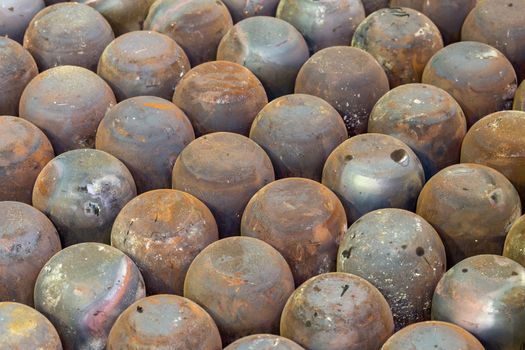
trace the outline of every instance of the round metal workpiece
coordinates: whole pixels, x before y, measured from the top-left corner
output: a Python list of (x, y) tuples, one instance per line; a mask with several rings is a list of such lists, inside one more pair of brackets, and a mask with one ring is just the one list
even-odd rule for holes
[(361, 0), (362, 3), (366, 12), (367, 16), (372, 13), (382, 8), (384, 8), (388, 7), (389, 0)]
[(383, 346), (380, 350), (427, 350), (431, 349), (438, 350), (485, 350), (482, 344), (471, 334), (460, 327), (451, 323), (435, 321), (431, 321), (413, 324), (401, 330), (392, 336)]
[(182, 295), (185, 276), (190, 264), (197, 255), (207, 246), (218, 239), (218, 230), (213, 215), (202, 202), (190, 194), (179, 191), (166, 189), (147, 192), (133, 199), (121, 210), (114, 223), (111, 234), (111, 244), (129, 256), (138, 266), (144, 278), (148, 294), (158, 294), (165, 293)]
[(29, 204), (32, 202), (32, 192), (37, 176), (47, 163), (55, 156), (51, 144), (42, 131), (32, 124), (23, 119), (9, 116), (0, 116), (0, 201), (17, 201)]
[(295, 88), (295, 92), (314, 95), (327, 101), (339, 112), (345, 122), (350, 136), (366, 132), (367, 128), (369, 115), (376, 102), (390, 89), (387, 76), (380, 64), (368, 53), (360, 49), (351, 47), (338, 46), (324, 49), (313, 55), (302, 67), (297, 77)]
[(248, 335), (262, 333), (276, 333), (279, 328), (279, 320), (283, 308), (288, 298), (294, 290), (294, 283), (291, 271), (285, 260), (279, 252), (263, 241), (248, 237), (230, 237), (211, 244), (200, 253), (191, 264), (186, 277), (184, 288), (184, 296), (198, 303), (213, 317), (221, 333), (224, 345)]
[(236, 63), (225, 61), (214, 61), (201, 64), (188, 72), (176, 87), (173, 102), (187, 114), (193, 124), (197, 136), (219, 131), (234, 132), (248, 136), (251, 125), (257, 114), (268, 102), (264, 88), (255, 75), (246, 68)]
[(513, 104), (513, 108), (514, 110), (525, 111), (525, 79), (519, 86), (517, 90), (516, 91)]
[(525, 79), (525, 33), (523, 29), (525, 26), (525, 16), (522, 15), (525, 11), (525, 1), (521, 0), (492, 0), (488, 1), (479, 1), (464, 21), (461, 34), (462, 40), (476, 41), (486, 43), (500, 50), (513, 64), (518, 77), (518, 81)]
[(103, 15), (110, 24), (116, 36), (118, 36), (132, 31), (141, 30), (144, 21), (148, 13), (149, 8), (156, 0), (73, 0), (74, 2), (81, 3), (91, 6)]
[(159, 97), (149, 96), (143, 96), (126, 99), (110, 109), (100, 124), (96, 136), (96, 147), (113, 155), (123, 162), (132, 174), (137, 186), (137, 191), (141, 193), (155, 189), (171, 187), (171, 174), (176, 159), (180, 152), (195, 138), (193, 128), (185, 113), (172, 103)]
[(309, 350), (374, 350), (379, 349), (395, 330), (391, 312), (388, 303), (378, 290), (372, 284), (357, 276), (345, 273), (329, 273), (313, 277), (298, 288), (291, 296), (286, 304), (282, 314), (280, 330), (281, 335), (290, 339)]
[(3, 91), (0, 95), (0, 115), (9, 115), (18, 116), (20, 96), (27, 85), (38, 73), (37, 65), (29, 52), (16, 42), (8, 38), (0, 37), (0, 91)]
[(185, 73), (190, 70), (190, 65), (186, 54), (177, 43), (164, 34), (148, 31), (134, 31), (120, 36), (108, 45), (101, 56), (97, 71), (99, 75), (109, 83), (119, 101), (136, 96), (155, 96), (171, 100), (175, 87)]
[(418, 11), (421, 12), (423, 7), (424, 2), (427, 2), (424, 0), (390, 0), (388, 5), (392, 8), (399, 8), (401, 7), (413, 9)]
[(460, 41), (461, 35), (461, 30), (464, 22), (467, 16), (477, 3), (480, 0), (442, 0), (438, 1), (424, 1), (420, 11), (430, 18), (440, 30), (445, 45)]
[(353, 223), (363, 215), (374, 210), (384, 208), (397, 208), (409, 210), (415, 209), (418, 196), (425, 182), (423, 167), (414, 152), (403, 142), (389, 135), (375, 134), (365, 134), (356, 136), (346, 141), (336, 148), (329, 157), (324, 167), (322, 183), (336, 193), (344, 205), (349, 225)]
[(301, 33), (290, 24), (278, 18), (263, 16), (258, 16), (245, 19), (236, 24), (222, 39), (218, 48), (217, 59), (235, 62), (244, 66), (254, 73), (262, 83), (270, 100), (288, 94), (293, 93), (295, 81), (299, 70), (309, 57), (308, 47)]
[(251, 140), (244, 136), (232, 133), (220, 132), (203, 136), (190, 143), (181, 153), (174, 166), (172, 184), (173, 188), (190, 193), (205, 203), (212, 212), (217, 222), (221, 237), (236, 235), (240, 233), (241, 216), (248, 202), (255, 193), (264, 186), (274, 180), (274, 171), (270, 160), (261, 147)]
[(459, 164), (448, 167), (432, 177), (422, 190), (418, 201), (417, 214), (423, 217), (437, 230), (446, 248), (448, 266), (453, 266), (465, 258), (480, 254), (501, 254), (506, 236), (511, 226), (521, 215), (521, 207), (519, 195), (510, 182), (500, 173), (486, 166), (474, 164)]
[(290, 340), (279, 336), (267, 334), (261, 334), (257, 335), (253, 335), (242, 338), (229, 345), (223, 350), (305, 350), (301, 346)]
[(462, 142), (466, 132), (466, 120), (460, 106), (446, 91), (430, 85), (422, 84), (406, 84), (393, 89), (382, 97), (375, 106), (369, 118), (368, 131), (372, 133), (381, 133), (393, 136), (406, 143), (416, 154), (422, 163), (427, 179), (431, 178), (437, 172), (448, 166), (459, 163)]
[(335, 267), (338, 245), (347, 227), (345, 211), (340, 201), (335, 194), (323, 185), (311, 180), (299, 178), (289, 178), (273, 182), (258, 191), (248, 204), (242, 217), (241, 230), (242, 235), (260, 239), (270, 244), (282, 254), (290, 266), (297, 286), (312, 277), (322, 273), (335, 271)]
[(44, 0), (3, 0), (0, 4), (0, 36), (6, 36), (22, 44), (23, 40), (24, 34), (32, 18), (41, 10), (45, 7)]
[(158, 0), (151, 7), (148, 15), (144, 24), (144, 29), (155, 31), (166, 34), (178, 43), (184, 50), (188, 56), (190, 63), (194, 67), (202, 63), (215, 60), (219, 43), (223, 37), (233, 25), (232, 19), (227, 7), (220, 0)]
[(107, 350), (120, 350), (124, 349), (131, 350), (153, 349), (162, 350), (221, 350), (222, 346), (219, 332), (213, 320), (200, 306), (188, 299), (173, 295), (156, 295), (139, 300), (127, 308), (119, 317), (112, 328), (108, 338)]
[(461, 161), (465, 163), (476, 163), (486, 165), (499, 171), (511, 181), (518, 191), (524, 204), (525, 201), (525, 112), (517, 111), (502, 111), (485, 117), (475, 124), (468, 132), (463, 142), (461, 154)]
[(525, 268), (510, 259), (495, 255), (480, 255), (463, 260), (447, 272), (436, 288), (432, 304), (432, 317), (436, 320), (454, 323), (475, 335), (483, 344), (487, 350), (520, 350), (525, 342), (525, 332), (523, 332), (525, 320)]
[(222, 2), (226, 5), (233, 19), (234, 23), (238, 22), (244, 19), (249, 17), (260, 16), (274, 16), (278, 5), (280, 0), (223, 0)]
[(525, 267), (525, 216), (522, 216), (514, 223), (509, 232), (506, 238), (505, 244), (504, 246), (503, 255), (507, 257), (512, 259), (520, 264)]
[(57, 155), (70, 150), (84, 148), (95, 148), (95, 137), (98, 125), (110, 107), (116, 103), (115, 96), (106, 82), (94, 73), (84, 68), (73, 66), (60, 66), (46, 71), (40, 74), (28, 84), (20, 100), (20, 117), (28, 120), (41, 129), (47, 135)]
[(67, 152), (55, 158), (47, 164), (37, 178), (33, 193), (33, 205), (47, 215), (57, 228), (64, 246), (70, 245), (82, 242), (98, 242), (109, 243), (111, 228), (117, 215), (127, 202), (136, 196), (136, 189), (132, 176), (125, 166), (119, 160), (105, 152), (86, 149)]
[(397, 331), (410, 324), (430, 319), (431, 302), (435, 287), (446, 271), (446, 260), (445, 249), (439, 235), (430, 224), (416, 214), (401, 209), (380, 209), (367, 214), (354, 223), (346, 233), (339, 248), (337, 259), (337, 271), (350, 273), (364, 278), (375, 286), (385, 297), (391, 307)]
[(459, 42), (445, 47), (434, 55), (428, 63), (423, 73), (422, 82), (442, 88), (454, 97), (461, 107), (467, 119), (467, 123), (469, 127), (486, 115), (498, 111), (511, 108), (517, 84), (516, 75), (511, 63), (503, 54), (491, 46), (477, 42)]
[(37, 311), (32, 308), (22, 304), (10, 302), (0, 302), (0, 337), (0, 345), (1, 349), (18, 350), (36, 349), (55, 350), (62, 350), (61, 342), (58, 333), (50, 321)]
[(112, 28), (102, 15), (92, 8), (86, 5), (75, 3), (62, 3), (45, 8), (36, 15), (30, 23), (24, 37), (24, 45), (34, 57), (41, 71), (60, 65), (71, 65), (80, 66), (95, 71), (100, 57), (104, 49), (114, 38)]
[[(0, 301), (13, 301), (33, 306), (33, 292), (36, 279), (41, 269), (50, 258), (61, 249), (58, 233), (53, 225), (45, 215), (29, 205), (17, 202), (0, 201), (0, 212), (2, 216), (0, 223), (0, 240), (3, 248), (0, 252)], [(0, 331), (0, 348), (4, 348), (1, 337)]]
[(281, 0), (277, 12), (277, 17), (286, 21), (293, 25), (304, 37), (309, 47), (310, 53), (314, 53), (327, 47), (349, 45), (355, 30), (360, 23), (365, 19), (365, 11), (361, 0), (344, 0), (340, 1), (322, 0)]
[(137, 300), (145, 296), (144, 283), (139, 271), (131, 259), (115, 248), (99, 243), (83, 243), (66, 248), (55, 255), (43, 268), (38, 277), (35, 288), (35, 307), (51, 321), (60, 335), (65, 350), (85, 349), (96, 350), (105, 349), (107, 337), (116, 319), (126, 308)]
[(407, 8), (386, 8), (377, 11), (366, 18), (357, 28), (352, 40), (352, 46), (360, 48), (371, 54), (381, 65), (388, 75), (390, 87), (395, 87), (403, 84), (420, 82), (425, 65), (436, 52), (443, 48), (443, 42), (439, 30), (429, 18), (417, 11)]
[(294, 94), (278, 98), (266, 105), (259, 113), (251, 127), (250, 138), (262, 147), (271, 159), (277, 178), (294, 177), (310, 178), (317, 181), (321, 180), (322, 170), (327, 158), (336, 147), (348, 138), (346, 127), (338, 112), (328, 103), (320, 98), (314, 96), (301, 94)]

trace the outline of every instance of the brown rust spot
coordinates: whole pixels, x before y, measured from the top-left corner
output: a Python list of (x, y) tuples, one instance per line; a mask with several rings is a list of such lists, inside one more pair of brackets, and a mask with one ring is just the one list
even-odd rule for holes
[(164, 110), (168, 110), (173, 108), (173, 106), (169, 104), (164, 104), (151, 102), (147, 102), (142, 104), (145, 105), (143, 106), (157, 109)]

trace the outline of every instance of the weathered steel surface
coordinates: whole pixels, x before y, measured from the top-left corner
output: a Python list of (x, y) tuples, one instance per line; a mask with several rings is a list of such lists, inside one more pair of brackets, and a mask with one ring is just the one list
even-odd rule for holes
[(229, 345), (223, 350), (305, 350), (301, 346), (290, 340), (279, 336), (267, 334), (261, 334), (257, 335), (253, 335), (242, 338)]
[(156, 0), (72, 0), (75, 2), (85, 4), (92, 7), (102, 14), (112, 27), (115, 34), (117, 36), (133, 31), (142, 29), (143, 23), (148, 13), (149, 8)]
[(70, 66), (61, 66), (47, 70), (40, 74), (28, 84), (20, 100), (20, 117), (28, 120), (41, 129), (48, 136), (57, 155), (70, 150), (82, 148), (94, 148), (97, 127), (109, 108), (116, 103), (115, 96), (106, 82), (94, 73), (82, 67)]
[(324, 49), (316, 53), (303, 65), (298, 74), (295, 87), (295, 93), (301, 93), (314, 95), (327, 101), (339, 112), (345, 122), (350, 136), (366, 132), (367, 128), (369, 115), (376, 102), (389, 90), (389, 85), (387, 75), (379, 63), (369, 53), (357, 48), (342, 46), (337, 46)]
[[(29, 205), (17, 202), (5, 201), (0, 201), (0, 240), (2, 247), (0, 254), (0, 301), (13, 301), (33, 306), (33, 292), (36, 279), (41, 269), (50, 258), (61, 249), (60, 241), (57, 231), (49, 219), (43, 214)], [(0, 349), (4, 345), (0, 339)]]
[(441, 0), (439, 1), (424, 1), (421, 11), (433, 21), (440, 30), (445, 45), (460, 41), (461, 37), (461, 30), (464, 22), (467, 16), (480, 0)]
[(114, 38), (112, 28), (102, 15), (92, 8), (86, 5), (75, 3), (62, 3), (43, 9), (33, 18), (28, 27), (24, 37), (24, 46), (34, 57), (41, 71), (60, 65), (71, 65), (80, 66), (95, 71), (100, 57), (104, 49)]
[(281, 320), (281, 335), (293, 340), (307, 349), (312, 350), (378, 350), (394, 331), (394, 325), (391, 311), (387, 302), (381, 294), (372, 284), (357, 276), (345, 273), (329, 273), (314, 277), (303, 284), (292, 294), (284, 309)]
[(426, 64), (435, 53), (443, 48), (443, 41), (439, 30), (428, 17), (410, 8), (385, 8), (377, 11), (366, 18), (357, 28), (352, 40), (352, 46), (360, 48), (371, 54), (381, 65), (387, 74), (391, 88), (405, 84), (421, 82), (421, 78)]
[(242, 217), (241, 230), (242, 235), (260, 239), (270, 244), (282, 254), (290, 266), (295, 279), (296, 287), (308, 279), (319, 274), (335, 271), (337, 251), (339, 243), (347, 227), (347, 223), (344, 208), (335, 194), (323, 185), (311, 180), (300, 178), (289, 178), (273, 182), (258, 191), (248, 204)]
[(2, 0), (0, 8), (0, 36), (6, 36), (22, 44), (25, 31), (33, 17), (41, 10), (45, 7), (44, 0)]
[(443, 170), (430, 179), (423, 189), (418, 200), (417, 213), (428, 221), (439, 233), (447, 251), (447, 261), (449, 266), (453, 266), (465, 258), (480, 254), (501, 254), (506, 236), (511, 226), (521, 215), (521, 205), (518, 193), (511, 183), (500, 173), (486, 166), (474, 164), (457, 164)]
[(349, 225), (353, 223), (363, 215), (371, 211), (382, 208), (397, 208), (409, 210), (415, 209), (418, 196), (425, 182), (423, 167), (414, 152), (403, 142), (389, 135), (375, 134), (364, 134), (353, 137), (341, 144), (329, 157), (324, 167), (322, 183), (336, 193), (341, 200), (345, 208)]
[(160, 32), (166, 34), (174, 40), (183, 48), (187, 55), (192, 66), (196, 66), (202, 63), (215, 60), (219, 43), (223, 37), (233, 25), (232, 19), (227, 7), (220, 0), (158, 0), (151, 7), (148, 15), (144, 24), (144, 29)]
[(270, 160), (262, 148), (247, 137), (232, 133), (220, 132), (203, 136), (190, 143), (181, 153), (176, 162), (173, 171), (172, 188), (190, 193), (205, 203), (212, 212), (217, 222), (221, 237), (236, 235), (240, 233), (241, 216), (248, 202), (255, 193), (261, 188), (274, 180), (274, 171)]
[(185, 112), (192, 122), (197, 136), (219, 131), (234, 132), (248, 136), (253, 121), (259, 112), (268, 102), (264, 88), (255, 75), (246, 68), (236, 63), (225, 61), (214, 61), (201, 64), (188, 72), (182, 79), (176, 87), (173, 102)]
[(278, 98), (271, 102), (262, 109), (255, 119), (251, 127), (250, 138), (262, 147), (271, 159), (277, 178), (294, 177), (310, 178), (317, 181), (321, 180), (323, 167), (328, 157), (335, 148), (348, 138), (346, 127), (338, 112), (327, 102), (315, 96), (302, 94), (294, 94)]
[(62, 350), (61, 342), (58, 333), (52, 324), (41, 314), (37, 311), (25, 305), (11, 302), (0, 302), (0, 337), (0, 345), (1, 349), (18, 350), (38, 349), (53, 350)]
[(184, 51), (177, 43), (164, 34), (150, 31), (134, 31), (118, 37), (107, 46), (101, 56), (97, 72), (102, 78), (106, 80), (113, 90), (118, 101), (137, 96), (155, 96), (171, 100), (175, 87), (186, 72), (190, 71), (190, 64)]
[(361, 0), (363, 4), (367, 16), (372, 13), (382, 8), (384, 8), (388, 7), (389, 0)]
[(53, 149), (49, 141), (42, 131), (32, 124), (23, 119), (9, 116), (0, 116), (0, 201), (16, 201), (31, 204), (33, 187), (39, 173), (49, 161), (53, 159), (54, 155)]
[(463, 25), (461, 35), (462, 40), (467, 40), (483, 42), (495, 47), (503, 53), (512, 63), (516, 71), (518, 77), (518, 81), (525, 79), (525, 32), (523, 29), (525, 26), (525, 16), (522, 15), (525, 11), (525, 2), (520, 0), (516, 1), (508, 0), (492, 0), (488, 1), (478, 1), (478, 3), (466, 18)]
[(151, 190), (171, 187), (171, 175), (174, 164), (178, 155), (195, 137), (193, 127), (184, 112), (172, 103), (159, 97), (149, 96), (141, 96), (127, 99), (110, 109), (102, 120), (98, 128), (96, 136), (96, 148), (108, 152), (123, 162), (132, 174), (137, 186), (137, 191), (141, 193)]
[(397, 8), (401, 7), (410, 8), (419, 11), (421, 11), (425, 2), (427, 2), (424, 0), (389, 0), (389, 6), (393, 8)]
[(184, 287), (184, 296), (198, 303), (213, 317), (220, 331), (224, 346), (247, 335), (262, 333), (276, 333), (279, 328), (279, 321), (283, 307), (294, 289), (294, 283), (291, 271), (285, 260), (279, 252), (263, 241), (248, 237), (230, 237), (213, 243), (203, 250), (195, 259), (189, 268)]
[(67, 246), (82, 242), (96, 242), (109, 243), (112, 225), (117, 215), (127, 202), (136, 196), (136, 188), (132, 176), (125, 166), (119, 160), (104, 151), (86, 149), (67, 152), (55, 158), (47, 164), (37, 178), (33, 193), (33, 205), (47, 215), (55, 225), (60, 235), (63, 245)]
[(428, 350), (432, 349), (439, 350), (485, 350), (482, 344), (470, 333), (458, 326), (451, 323), (436, 321), (430, 321), (413, 324), (407, 327), (394, 334), (383, 346), (380, 350)]
[(274, 16), (276, 12), (276, 9), (279, 3), (279, 0), (223, 0), (222, 2), (227, 6), (231, 15), (233, 19), (234, 23), (238, 22), (246, 18), (256, 16)]
[(467, 130), (465, 117), (458, 103), (446, 91), (430, 85), (422, 84), (406, 84), (393, 89), (382, 97), (375, 106), (370, 116), (367, 132), (388, 134), (397, 138), (406, 143), (416, 154), (422, 163), (427, 180), (439, 171), (448, 166), (459, 163), (462, 142)]
[(521, 216), (517, 221), (515, 221), (508, 234), (506, 238), (503, 253), (503, 255), (507, 257), (512, 259), (520, 264), (525, 267), (525, 216)]
[(112, 328), (108, 338), (107, 350), (142, 350), (147, 349), (170, 350), (222, 350), (222, 345), (218, 329), (213, 320), (200, 306), (188, 299), (173, 295), (156, 295), (139, 300), (127, 308), (119, 317)]
[(461, 107), (467, 119), (467, 123), (469, 127), (486, 115), (498, 111), (511, 108), (517, 84), (516, 74), (509, 60), (498, 50), (488, 45), (477, 42), (461, 42), (449, 45), (438, 52), (430, 59), (423, 73), (422, 82), (442, 88), (454, 97)]
[(117, 217), (113, 226), (111, 236), (111, 244), (129, 256), (138, 266), (141, 271), (145, 281), (148, 294), (158, 294), (165, 293), (182, 295), (185, 276), (189, 266), (198, 253), (211, 243), (218, 239), (218, 230), (213, 215), (203, 203), (193, 196), (184, 192), (166, 189), (147, 192), (130, 201), (121, 211)]
[(273, 17), (259, 16), (245, 19), (235, 25), (221, 40), (217, 53), (217, 59), (235, 62), (246, 67), (256, 75), (265, 87), (269, 99), (271, 100), (281, 96), (293, 93), (295, 81), (299, 70), (309, 57), (309, 51), (305, 40), (299, 31), (286, 21)]
[(0, 115), (9, 115), (18, 116), (20, 98), (26, 86), (38, 73), (37, 65), (29, 52), (16, 42), (8, 38), (0, 37), (0, 90), (3, 92), (0, 95)]
[(342, 272), (347, 272), (364, 278), (375, 286), (385, 297), (392, 310), (396, 331), (412, 323), (430, 320), (431, 301), (436, 286), (446, 270), (446, 258), (444, 246), (438, 234), (432, 226), (422, 218), (415, 214), (404, 210), (387, 208), (368, 213), (353, 224), (344, 236), (340, 245), (337, 258), (337, 271)]
[(119, 315), (129, 306), (137, 300), (145, 296), (144, 282), (138, 269), (131, 259), (115, 248), (99, 243), (84, 243), (66, 248), (55, 255), (44, 267), (38, 277), (35, 287), (35, 308), (44, 314), (54, 325), (59, 333), (65, 350), (87, 349), (94, 350), (105, 350), (107, 337), (111, 328)]
[(524, 204), (525, 201), (525, 112), (519, 111), (502, 111), (485, 117), (473, 125), (465, 137), (462, 147), (461, 156), (461, 161), (486, 165), (499, 171), (511, 181), (518, 191)]
[(357, 27), (365, 18), (365, 11), (361, 0), (343, 0), (339, 1), (323, 0), (282, 0), (279, 4), (276, 17), (286, 21), (293, 25), (304, 37), (309, 47), (310, 53), (314, 53), (327, 47), (349, 45)]
[(525, 274), (525, 268), (510, 259), (496, 255), (480, 255), (464, 260), (448, 271), (438, 285), (433, 299), (432, 310), (433, 319), (457, 324), (473, 334), (481, 341), (487, 350), (521, 350), (525, 341)]
[(516, 91), (513, 104), (513, 108), (514, 110), (525, 111), (525, 79), (519, 86), (517, 90)]

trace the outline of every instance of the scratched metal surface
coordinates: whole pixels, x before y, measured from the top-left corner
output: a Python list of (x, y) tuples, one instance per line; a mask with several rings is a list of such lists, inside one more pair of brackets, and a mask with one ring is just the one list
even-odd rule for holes
[(168, 350), (193, 350), (197, 349), (210, 350), (222, 350), (222, 345), (219, 332), (213, 320), (205, 310), (189, 299), (173, 295), (156, 295), (139, 300), (127, 308), (119, 317), (112, 328), (108, 338), (107, 350), (143, 350), (147, 349)]
[(0, 348), (4, 349), (15, 350), (41, 349), (50, 350), (62, 350), (61, 340), (56, 330), (49, 320), (45, 318), (42, 314), (32, 308), (25, 305), (11, 302), (0, 302), (0, 337)]
[(432, 309), (432, 319), (454, 323), (464, 328), (476, 336), (488, 350), (521, 350), (525, 344), (525, 334), (523, 330), (525, 325), (525, 268), (512, 260), (505, 257), (494, 255), (480, 255), (463, 260), (448, 271), (438, 285), (434, 295)]
[(47, 164), (37, 178), (33, 194), (33, 205), (47, 215), (55, 225), (60, 235), (64, 247), (81, 242), (96, 242), (109, 243), (111, 228), (116, 217), (125, 204), (136, 196), (136, 187), (130, 172), (119, 160), (105, 152), (97, 150), (85, 149), (67, 152), (55, 158)]
[(444, 245), (435, 229), (426, 221), (414, 213), (404, 210), (387, 208), (374, 211), (365, 215), (353, 224), (345, 234), (338, 251), (337, 264), (337, 271), (351, 273), (364, 278), (378, 288), (390, 305), (397, 331), (410, 324), (430, 319), (431, 302), (435, 287), (446, 271), (446, 258)]
[(35, 308), (42, 313), (53, 323), (61, 337), (64, 349), (69, 350), (100, 350), (105, 349), (107, 337), (116, 319), (126, 308), (137, 300), (145, 296), (144, 282), (138, 269), (131, 259), (115, 248), (99, 243), (83, 243), (64, 249), (49, 260), (40, 273), (35, 286)]
[(41, 71), (60, 65), (77, 65), (95, 71), (100, 57), (104, 49), (114, 38), (114, 34), (110, 25), (99, 12), (86, 5), (75, 3), (62, 3), (55, 6), (46, 7), (33, 18), (28, 27), (24, 39), (24, 46), (34, 57)]
[(391, 311), (387, 302), (378, 290), (371, 284), (362, 278), (351, 274), (338, 272), (323, 274), (312, 278), (299, 287), (290, 297), (283, 311), (281, 319), (280, 334), (296, 342), (305, 348), (311, 350), (334, 350), (345, 349), (350, 350), (379, 349), (392, 334), (394, 330), (394, 324)]

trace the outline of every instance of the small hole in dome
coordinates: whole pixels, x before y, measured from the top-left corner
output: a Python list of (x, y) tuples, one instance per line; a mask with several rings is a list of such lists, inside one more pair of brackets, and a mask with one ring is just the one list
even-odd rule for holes
[(390, 156), (393, 161), (399, 164), (404, 167), (408, 166), (409, 162), (409, 157), (408, 153), (404, 150), (403, 149), (400, 149), (393, 151)]
[(425, 254), (425, 250), (421, 247), (417, 247), (416, 250), (416, 252), (417, 256), (421, 256), (420, 257), (424, 255)]

